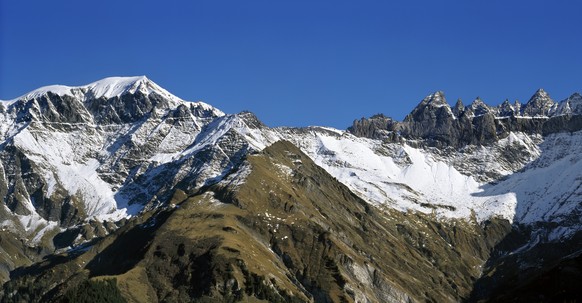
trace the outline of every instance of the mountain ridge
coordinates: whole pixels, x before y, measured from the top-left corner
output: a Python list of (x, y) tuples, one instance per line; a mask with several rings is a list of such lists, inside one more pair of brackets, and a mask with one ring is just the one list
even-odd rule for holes
[(539, 89), (529, 100), (525, 105), (517, 102), (512, 106), (507, 99), (501, 104), (495, 107), (486, 105), (479, 97), (469, 105), (464, 106), (460, 99), (452, 108), (447, 102), (443, 92), (437, 92), (424, 98), (402, 122), (393, 119), (383, 115), (376, 115), (369, 118), (362, 118), (353, 122), (348, 131), (358, 136), (397, 142), (404, 140), (412, 141), (417, 140), (424, 140), (424, 144), (443, 147), (450, 146), (458, 148), (468, 145), (487, 145), (507, 137), (510, 132), (523, 132), (532, 135), (538, 134), (545, 135), (562, 131), (576, 131), (582, 129), (579, 117), (582, 112), (571, 110), (572, 106), (579, 110), (580, 94), (576, 93), (559, 102), (553, 101), (543, 89)]
[[(72, 262), (81, 253), (87, 261), (98, 262), (83, 247), (95, 242), (105, 249), (124, 231), (160, 212), (172, 212), (186, 197), (207, 200), (210, 193), (239, 211), (261, 205), (270, 213), (282, 207), (288, 213), (297, 197), (308, 197), (326, 216), (310, 210), (306, 233), (320, 235), (320, 229), (331, 226), (326, 220), (364, 222), (373, 214), (388, 236), (397, 238), (400, 251), (414, 251), (414, 262), (439, 263), (431, 255), (459, 258), (460, 266), (471, 264), (475, 269), (456, 271), (440, 263), (426, 269), (438, 285), (446, 280), (446, 290), (421, 294), (404, 280), (377, 283), (398, 291), (391, 301), (483, 299), (503, 288), (517, 270), (499, 265), (515, 256), (525, 259), (541, 255), (548, 259), (532, 266), (550, 266), (561, 257), (538, 251), (540, 246), (559, 247), (565, 256), (572, 254), (582, 226), (577, 214), (582, 213), (579, 180), (582, 117), (579, 112), (582, 97), (576, 93), (558, 104), (543, 90), (537, 91), (526, 105), (505, 103), (491, 108), (479, 99), (465, 107), (460, 100), (451, 108), (441, 91), (427, 96), (401, 123), (383, 115), (357, 121), (346, 131), (325, 127), (269, 128), (250, 112), (227, 114), (205, 103), (182, 101), (145, 77), (107, 78), (88, 85), (53, 92), (43, 88), (0, 106), (0, 193), (5, 197), (0, 211), (7, 252), (0, 260), (0, 278), (11, 287), (37, 277), (36, 263), (57, 254)], [(365, 283), (376, 281), (372, 276), (362, 280), (362, 263), (356, 270), (344, 259), (328, 259), (330, 270), (320, 267), (324, 279), (316, 283), (305, 280), (294, 271), (310, 271), (290, 264), (271, 237), (247, 239), (268, 247), (266, 258), (280, 262), (296, 280), (284, 283), (291, 292), (299, 291), (304, 301), (368, 300), (383, 301), (380, 293), (365, 291)], [(269, 163), (269, 155), (276, 158), (250, 188), (244, 184), (254, 176), (249, 161), (260, 158)], [(354, 260), (360, 258), (349, 248), (351, 240), (342, 226), (331, 233), (341, 241), (338, 251)], [(330, 206), (329, 196), (345, 202), (347, 209), (364, 207), (367, 211), (347, 214)], [(404, 277), (410, 266), (390, 262), (393, 267), (377, 268), (383, 275), (401, 267), (394, 275)], [(238, 276), (236, 290), (249, 289), (248, 296), (263, 296), (243, 285), (255, 278)], [(245, 227), (244, 237), (268, 231), (262, 223)], [(271, 181), (280, 184), (272, 190), (288, 189), (276, 197), (260, 188)], [(492, 284), (482, 274), (508, 271), (505, 276), (495, 278), (504, 283)], [(293, 179), (306, 161), (309, 157), (311, 172), (298, 180)], [(426, 239), (445, 239), (434, 248), (425, 250)], [(204, 290), (216, 296), (226, 290), (216, 285)], [(395, 223), (409, 216), (416, 218), (404, 227)], [(241, 185), (248, 191), (244, 199), (235, 198)], [(459, 240), (451, 243), (448, 230), (458, 232)], [(300, 254), (302, 240), (294, 239), (296, 253)], [(366, 258), (380, 258), (378, 251), (369, 251)], [(138, 246), (148, 252), (149, 242), (139, 242)], [(164, 254), (180, 259), (180, 250)], [(208, 256), (215, 256), (213, 248), (204, 246)], [(505, 245), (504, 237), (520, 238)], [(241, 222), (245, 224), (257, 220), (251, 216)], [(60, 281), (64, 290), (75, 286)], [(47, 262), (49, 268), (60, 268), (57, 263)], [(269, 274), (261, 270), (257, 275), (264, 278)], [(328, 289), (318, 284), (337, 285)], [(479, 250), (477, 260), (470, 255)], [(485, 237), (488, 228), (495, 233)], [(444, 223), (448, 232), (439, 230)], [(455, 279), (446, 276), (455, 271)], [(218, 281), (225, 272), (219, 271)]]
[(63, 96), (64, 95), (74, 96), (80, 94), (88, 95), (91, 98), (98, 99), (103, 97), (107, 99), (119, 96), (126, 93), (132, 94), (141, 89), (146, 94), (156, 91), (170, 97), (172, 99), (180, 99), (156, 84), (145, 76), (133, 76), (131, 77), (109, 77), (84, 85), (79, 86), (53, 85), (45, 86), (31, 91), (25, 94), (11, 100), (1, 101), (9, 104), (19, 100), (28, 101), (28, 100), (40, 97), (50, 92), (51, 93)]

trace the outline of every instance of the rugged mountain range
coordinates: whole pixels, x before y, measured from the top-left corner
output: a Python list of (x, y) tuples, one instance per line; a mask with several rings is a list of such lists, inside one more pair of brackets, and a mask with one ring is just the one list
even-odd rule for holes
[(49, 86), (0, 104), (0, 192), (4, 198), (0, 211), (0, 275), (3, 302), (44, 302), (79, 301), (82, 296), (110, 296), (130, 302), (235, 301), (253, 300), (311, 302), (435, 302), (521, 300), (579, 300), (581, 240), (582, 96), (577, 94), (557, 103), (543, 90), (537, 91), (526, 104), (504, 102), (493, 108), (478, 98), (468, 107), (459, 101), (451, 108), (441, 91), (428, 96), (401, 122), (382, 115), (359, 119), (346, 131), (323, 127), (295, 128), (269, 128), (250, 112), (228, 115), (205, 103), (183, 101), (144, 77), (108, 78), (81, 87)]
[(479, 97), (468, 106), (464, 106), (460, 99), (452, 108), (448, 105), (443, 92), (437, 92), (426, 97), (402, 122), (396, 121), (382, 115), (376, 115), (369, 119), (363, 118), (355, 122), (348, 130), (355, 135), (376, 139), (383, 139), (391, 141), (410, 140), (422, 140), (425, 145), (444, 147), (449, 146), (458, 148), (468, 145), (488, 145), (507, 137), (512, 133), (523, 133), (529, 135), (545, 135), (568, 131), (572, 132), (582, 129), (582, 122), (580, 118), (582, 111), (582, 96), (577, 93), (558, 103), (552, 100), (544, 90), (539, 89), (523, 107), (517, 100), (513, 105), (507, 100), (497, 107), (487, 106)]

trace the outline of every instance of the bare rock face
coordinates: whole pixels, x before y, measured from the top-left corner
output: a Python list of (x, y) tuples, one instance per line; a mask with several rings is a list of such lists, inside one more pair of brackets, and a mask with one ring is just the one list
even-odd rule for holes
[(519, 113), (519, 108), (516, 108), (516, 106), (511, 104), (508, 100), (506, 100), (497, 108), (498, 116), (501, 117), (509, 117), (520, 114)]
[(368, 119), (362, 118), (359, 120), (355, 120), (353, 126), (349, 127), (350, 132), (351, 132), (357, 136), (378, 139), (384, 138), (389, 135), (388, 130), (393, 128), (396, 121), (382, 114), (378, 114), (373, 116)]
[(442, 92), (436, 92), (436, 93), (428, 96), (424, 99), (421, 102), (409, 115), (405, 117), (402, 127), (402, 133), (414, 133), (421, 137), (437, 141), (443, 141), (449, 144), (449, 139), (456, 136), (450, 133), (455, 130), (454, 125), (456, 120)]
[(523, 109), (523, 115), (530, 117), (547, 117), (552, 116), (555, 112), (558, 104), (552, 100), (548, 93), (543, 90), (544, 89), (539, 89), (530, 99), (526, 104)]
[(546, 135), (552, 133), (566, 131), (572, 132), (581, 129), (576, 118), (569, 117), (579, 115), (582, 111), (582, 96), (576, 93), (560, 103), (554, 102), (546, 91), (539, 89), (523, 107), (517, 100), (512, 106), (507, 99), (497, 107), (489, 107), (479, 97), (468, 106), (464, 107), (461, 99), (451, 108), (447, 102), (443, 92), (437, 92), (428, 96), (401, 122), (396, 121), (383, 115), (377, 115), (367, 119), (363, 118), (355, 121), (348, 131), (358, 136), (387, 140), (391, 142), (406, 140), (421, 140), (428, 146), (460, 148), (467, 145), (488, 145), (506, 137), (511, 132), (520, 132), (532, 135)]

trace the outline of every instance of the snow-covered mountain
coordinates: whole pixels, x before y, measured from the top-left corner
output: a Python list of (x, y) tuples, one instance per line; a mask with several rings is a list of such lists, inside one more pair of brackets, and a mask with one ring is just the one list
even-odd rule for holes
[[(192, 195), (234, 176), (243, 184), (248, 173), (245, 159), (282, 140), (291, 142), (319, 166), (359, 197), (377, 209), (423, 214), (437, 221), (480, 225), (493, 220), (506, 220), (516, 226), (528, 226), (531, 239), (524, 247), (532, 248), (541, 243), (563, 242), (576, 236), (582, 229), (582, 177), (582, 99), (578, 93), (559, 103), (553, 101), (545, 91), (539, 89), (525, 105), (504, 103), (496, 107), (488, 106), (479, 98), (466, 107), (460, 100), (451, 108), (441, 91), (429, 95), (401, 122), (382, 115), (357, 120), (347, 131), (324, 127), (292, 128), (269, 128), (250, 112), (228, 115), (206, 103), (183, 101), (143, 76), (107, 78), (84, 86), (72, 87), (59, 85), (43, 87), (13, 100), (0, 102), (0, 192), (4, 199), (0, 211), (1, 230), (15, 235), (30, 247), (41, 247), (48, 253), (78, 245), (116, 230), (128, 220), (150, 210), (172, 207), (170, 201), (177, 191)], [(3, 261), (7, 271), (17, 267), (19, 263), (7, 256)], [(281, 174), (293, 175), (295, 167), (279, 165)]]
[[(196, 139), (206, 125), (225, 114), (203, 102), (186, 102), (172, 95), (145, 77), (107, 78), (82, 87), (52, 86), (41, 88), (14, 100), (2, 102), (0, 135), (3, 139), (0, 154), (1, 161), (3, 204), (3, 227), (27, 232), (31, 242), (40, 241), (44, 233), (50, 229), (71, 227), (86, 220), (118, 220), (129, 215), (136, 215), (147, 203), (159, 203), (154, 199), (165, 187), (181, 181), (180, 176), (193, 169), (198, 169), (205, 179), (214, 177), (219, 172), (211, 171), (200, 162), (185, 160), (202, 149), (204, 145), (198, 146)], [(169, 174), (162, 180), (164, 174)]]

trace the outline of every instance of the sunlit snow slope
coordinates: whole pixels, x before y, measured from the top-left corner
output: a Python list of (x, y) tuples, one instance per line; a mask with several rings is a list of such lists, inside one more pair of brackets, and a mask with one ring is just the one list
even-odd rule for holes
[(481, 156), (500, 157), (499, 151), (508, 146), (519, 146), (529, 151), (532, 158), (539, 155), (539, 150), (528, 137), (520, 134), (514, 134), (492, 146), (479, 148), (470, 153), (451, 153), (448, 157), (429, 149), (415, 148), (405, 144), (386, 143), (376, 140), (356, 137), (348, 133), (323, 131), (316, 129), (295, 142), (322, 167), (364, 199), (374, 204), (406, 211), (410, 210), (431, 213), (443, 218), (472, 218), (473, 214), (479, 222), (495, 216), (513, 220), (516, 209), (516, 200), (511, 198), (512, 194), (506, 190), (491, 195), (486, 189), (496, 187), (477, 180), (483, 169), (495, 170), (500, 174), (510, 174), (507, 168), (494, 161), (485, 166), (479, 165), (456, 165), (460, 161), (470, 161)]
[[(6, 198), (0, 209), (2, 227), (26, 231), (30, 238), (39, 240), (47, 229), (72, 226), (88, 220), (115, 220), (136, 214), (144, 208), (154, 208), (165, 203), (174, 188), (194, 190), (219, 181), (237, 168), (247, 154), (258, 152), (279, 140), (287, 140), (299, 147), (319, 165), (369, 203), (402, 211), (416, 211), (434, 215), (438, 218), (460, 218), (481, 222), (492, 217), (502, 217), (514, 222), (533, 223), (540, 221), (567, 222), (564, 226), (578, 226), (580, 206), (580, 149), (581, 133), (559, 133), (544, 137), (515, 131), (506, 137), (488, 145), (469, 145), (459, 149), (427, 147), (415, 141), (389, 142), (356, 136), (344, 131), (322, 127), (298, 128), (267, 128), (251, 113), (227, 115), (205, 103), (184, 101), (168, 92), (145, 77), (113, 77), (79, 87), (51, 86), (41, 88), (16, 99), (2, 102), (0, 109), (0, 193)], [(573, 109), (577, 104), (574, 98), (568, 101)], [(444, 115), (448, 118), (453, 112), (449, 110)]]
[(56, 226), (70, 226), (86, 220), (117, 220), (137, 213), (146, 205), (159, 203), (156, 195), (162, 194), (194, 169), (206, 179), (223, 173), (202, 167), (200, 161), (189, 160), (181, 152), (197, 144), (197, 137), (208, 123), (225, 114), (203, 102), (186, 102), (171, 94), (145, 77), (115, 77), (104, 79), (81, 87), (51, 86), (42, 88), (10, 101), (2, 101), (0, 109), (0, 160), (1, 192), (5, 199), (1, 211), (2, 227), (26, 231), (35, 241), (40, 239), (45, 231)]

